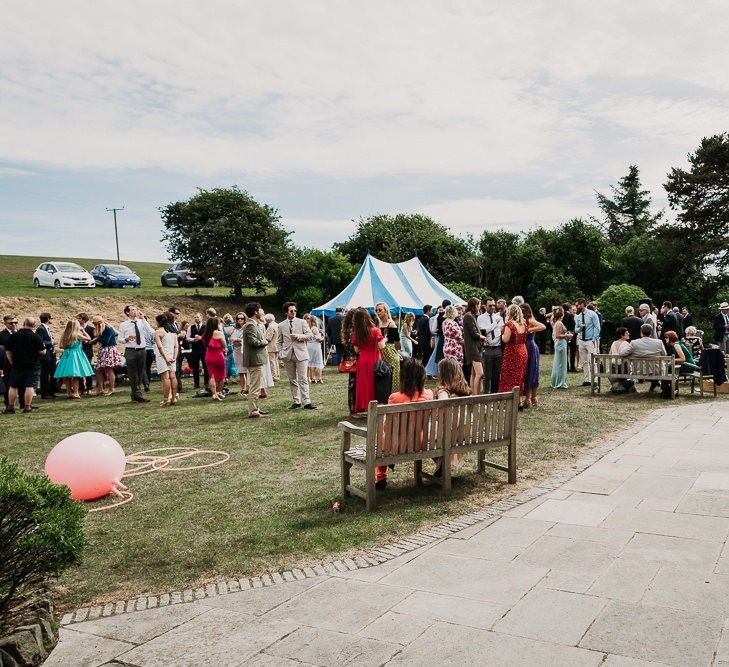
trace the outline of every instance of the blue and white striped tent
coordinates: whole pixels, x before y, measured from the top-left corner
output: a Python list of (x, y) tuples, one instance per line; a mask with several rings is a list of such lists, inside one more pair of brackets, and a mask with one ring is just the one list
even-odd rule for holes
[(417, 257), (401, 263), (388, 263), (377, 259), (368, 254), (357, 275), (347, 288), (328, 302), (311, 311), (313, 315), (330, 317), (334, 315), (337, 307), (347, 308), (364, 307), (372, 312), (376, 303), (385, 302), (393, 315), (410, 312), (421, 315), (423, 304), (440, 305), (445, 298), (455, 305), (464, 303), (463, 299), (446, 288), (431, 275)]

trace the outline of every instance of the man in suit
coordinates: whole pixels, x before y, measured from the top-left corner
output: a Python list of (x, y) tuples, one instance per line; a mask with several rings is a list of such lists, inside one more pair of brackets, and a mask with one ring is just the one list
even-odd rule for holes
[(279, 349), (279, 357), (283, 362), (289, 380), (293, 402), (289, 409), (294, 410), (303, 407), (310, 410), (316, 409), (309, 399), (309, 385), (307, 377), (307, 371), (309, 356), (307, 346), (307, 341), (314, 340), (311, 330), (306, 322), (302, 319), (297, 317), (297, 304), (290, 301), (285, 303), (283, 308), (286, 318), (278, 326), (277, 342)]
[(260, 418), (269, 414), (264, 410), (260, 409), (258, 402), (260, 398), (264, 364), (269, 364), (269, 359), (267, 349), (268, 344), (258, 325), (262, 322), (261, 317), (262, 310), (259, 302), (251, 302), (245, 306), (244, 311), (248, 319), (243, 329), (243, 356), (246, 361), (246, 366), (248, 370), (249, 388), (248, 396), (249, 418)]
[(729, 354), (729, 304), (725, 301), (718, 306), (720, 311), (715, 317), (713, 325), (715, 337), (715, 341), (724, 354)]
[(194, 317), (194, 323), (188, 328), (187, 339), (191, 349), (188, 358), (188, 362), (192, 370), (194, 386), (195, 389), (200, 389), (200, 384), (199, 379), (200, 374), (199, 370), (200, 364), (202, 364), (204, 380), (204, 386), (207, 387), (209, 383), (208, 371), (205, 360), (205, 346), (203, 340), (203, 336), (205, 332), (205, 326), (203, 322), (201, 313), (196, 313)]
[(685, 336), (685, 330), (684, 317), (677, 306), (673, 306), (673, 311), (677, 321), (677, 327), (678, 325), (677, 333), (679, 336), (679, 340), (683, 340)]
[[(0, 345), (6, 350), (10, 337), (18, 331), (18, 320), (16, 316), (6, 314), (3, 318), (4, 328), (0, 333)], [(12, 368), (12, 365), (8, 356), (4, 354), (0, 368), (2, 370), (6, 385), (7, 389)], [(3, 397), (5, 408), (8, 408), (8, 394), (7, 390)], [(24, 395), (21, 392), (21, 397)]]
[(651, 338), (657, 338), (657, 321), (654, 315), (651, 313), (649, 304), (645, 303), (641, 303), (639, 307), (639, 314), (644, 324), (650, 324), (652, 328)]
[(326, 345), (327, 350), (331, 345), (335, 346), (338, 359), (342, 361), (344, 353), (344, 346), (341, 340), (341, 331), (343, 319), (343, 308), (338, 306), (335, 310), (335, 315), (328, 320), (326, 326), (326, 336), (327, 340)]
[[(574, 337), (568, 341), (569, 372), (577, 373), (576, 362), (577, 342), (575, 337)], [(571, 311), (571, 305), (568, 303), (564, 303), (563, 306), (564, 313), (563, 320), (563, 325), (567, 331), (573, 332), (575, 327), (575, 318)]]
[(15, 400), (22, 395), (21, 406), (24, 413), (29, 413), (33, 411), (32, 402), (40, 370), (40, 361), (46, 354), (46, 348), (39, 335), (33, 332), (37, 322), (34, 317), (27, 317), (23, 323), (23, 327), (14, 334), (9, 337), (5, 354), (11, 365), (7, 394), (8, 404), (3, 413), (15, 413)]
[(621, 320), (620, 325), (626, 328), (630, 334), (630, 340), (638, 340), (641, 336), (641, 328), (644, 322), (641, 318), (635, 315), (634, 307), (628, 306), (625, 310), (625, 317)]
[(432, 306), (428, 304), (423, 306), (423, 314), (418, 320), (416, 326), (418, 345), (418, 350), (420, 353), (423, 366), (427, 366), (429, 360), (432, 352), (431, 345), (430, 319), (432, 310)]
[[(641, 338), (636, 340), (632, 340), (620, 348), (620, 354), (624, 356), (644, 357), (659, 356), (666, 356), (666, 351), (662, 341), (652, 336), (654, 330), (651, 323), (644, 323), (641, 327)], [(651, 381), (650, 390), (651, 392), (658, 386), (658, 381)], [(670, 396), (670, 386), (669, 388), (669, 398)], [(660, 370), (656, 367), (655, 371)]]
[(180, 317), (181, 312), (177, 306), (171, 306), (167, 312), (170, 332), (175, 333), (178, 337), (178, 342), (179, 350), (176, 362), (177, 393), (184, 392), (182, 385), (182, 369), (183, 353), (182, 355), (183, 341), (185, 335), (181, 333), (180, 327), (176, 320)]
[(684, 318), (683, 324), (684, 330), (693, 325), (693, 318), (687, 307), (681, 307), (681, 312)]
[(54, 376), (56, 365), (56, 350), (55, 346), (56, 342), (51, 331), (50, 326), (53, 319), (51, 313), (44, 312), (40, 314), (40, 323), (35, 333), (40, 337), (43, 342), (46, 353), (40, 358), (40, 393), (42, 399), (56, 399), (56, 393), (55, 388), (56, 384)]
[(679, 336), (679, 326), (678, 321), (674, 312), (672, 309), (673, 307), (671, 301), (664, 301), (660, 311), (660, 320), (662, 324), (661, 329), (661, 335), (663, 338), (668, 331), (673, 331)]

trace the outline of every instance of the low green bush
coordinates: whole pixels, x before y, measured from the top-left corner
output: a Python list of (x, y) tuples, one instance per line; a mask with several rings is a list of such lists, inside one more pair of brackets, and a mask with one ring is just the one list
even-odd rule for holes
[(82, 502), (71, 500), (69, 487), (54, 484), (45, 476), (26, 473), (5, 457), (0, 457), (0, 637), (21, 616), (47, 578), (58, 576), (71, 566), (79, 564), (86, 541), (82, 526), (86, 510)]

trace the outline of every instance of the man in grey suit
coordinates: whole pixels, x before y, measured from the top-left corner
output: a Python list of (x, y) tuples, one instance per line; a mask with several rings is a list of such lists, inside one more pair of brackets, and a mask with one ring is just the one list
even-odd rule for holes
[(283, 362), (289, 380), (293, 402), (289, 409), (294, 410), (303, 407), (309, 410), (316, 409), (309, 399), (309, 385), (307, 377), (307, 371), (309, 356), (307, 346), (307, 341), (314, 340), (311, 330), (306, 322), (296, 316), (297, 310), (295, 302), (285, 302), (283, 310), (287, 318), (278, 325), (277, 341), (279, 349), (279, 357)]
[[(641, 338), (636, 340), (632, 340), (620, 349), (620, 354), (624, 356), (642, 357), (661, 356), (666, 356), (666, 350), (661, 340), (652, 337), (654, 330), (652, 323), (646, 323), (641, 326)], [(658, 386), (658, 381), (651, 381), (650, 391), (652, 391)], [(657, 372), (659, 369), (655, 367), (654, 371)]]

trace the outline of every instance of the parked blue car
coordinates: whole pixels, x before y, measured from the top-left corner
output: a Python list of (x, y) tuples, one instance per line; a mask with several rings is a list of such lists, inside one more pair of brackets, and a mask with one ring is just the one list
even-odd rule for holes
[(137, 274), (127, 267), (123, 265), (109, 264), (99, 264), (93, 268), (90, 272), (94, 279), (97, 286), (108, 287), (136, 288), (141, 287), (141, 280)]

